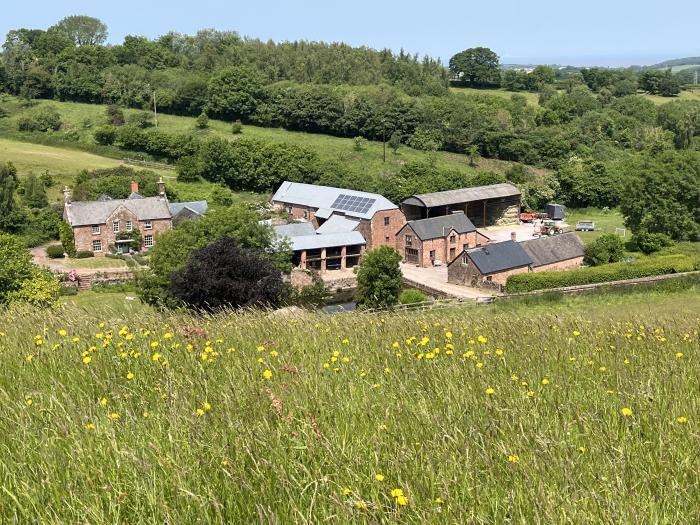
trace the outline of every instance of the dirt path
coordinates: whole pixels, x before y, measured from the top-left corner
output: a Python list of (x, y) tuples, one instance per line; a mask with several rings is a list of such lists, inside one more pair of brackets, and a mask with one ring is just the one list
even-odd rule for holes
[(51, 259), (46, 254), (46, 247), (53, 245), (60, 245), (59, 241), (46, 244), (29, 249), (32, 256), (33, 263), (38, 266), (47, 268), (52, 271), (66, 273), (74, 269), (78, 275), (82, 276), (100, 273), (117, 272), (124, 272), (129, 271), (129, 268), (122, 265), (112, 267), (90, 268), (73, 268), (71, 264), (71, 259), (66, 258), (62, 259)]

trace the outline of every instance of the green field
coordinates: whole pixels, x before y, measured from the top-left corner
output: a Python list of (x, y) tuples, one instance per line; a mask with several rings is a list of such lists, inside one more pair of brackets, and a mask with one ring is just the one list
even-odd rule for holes
[[(596, 230), (592, 232), (576, 232), (581, 239), (586, 244), (594, 240), (604, 233), (614, 233), (623, 234), (620, 230), (625, 228), (623, 216), (618, 209), (605, 210), (594, 208), (577, 209), (571, 208), (567, 208), (565, 214), (565, 222), (570, 225), (570, 230), (574, 231), (577, 221), (582, 220), (594, 220)], [(632, 234), (626, 229), (624, 235), (627, 238)]]
[(91, 294), (54, 312), (26, 311), (0, 313), (0, 342), (4, 371), (0, 379), (0, 445), (3, 451), (0, 522), (19, 523), (299, 523), (697, 523), (700, 518), (699, 401), (697, 394), (700, 295), (696, 292), (639, 299), (634, 296), (614, 305), (556, 311), (523, 307), (508, 311), (476, 308), (399, 314), (279, 317), (264, 313), (223, 314), (204, 318), (125, 309), (123, 294)]
[(528, 103), (535, 106), (539, 105), (539, 97), (538, 93), (523, 91), (514, 92), (499, 88), (495, 89), (467, 88), (468, 87), (451, 87), (450, 90), (455, 93), (461, 93), (469, 95), (491, 95), (510, 100), (513, 95), (520, 95), (526, 98)]
[[(300, 145), (312, 149), (323, 159), (341, 162), (356, 173), (383, 173), (398, 172), (406, 162), (434, 159), (436, 166), (470, 172), (474, 171), (464, 155), (446, 152), (427, 153), (404, 146), (395, 154), (387, 146), (386, 163), (383, 162), (383, 145), (379, 142), (368, 141), (365, 151), (355, 152), (353, 139), (335, 137), (327, 135), (288, 131), (277, 128), (266, 128), (244, 125), (242, 135), (232, 136), (230, 123), (211, 119), (207, 130), (196, 129), (196, 118), (161, 114), (158, 117), (159, 128), (170, 132), (193, 133), (203, 137), (210, 136), (221, 136), (234, 140), (238, 137), (249, 137)], [(17, 120), (22, 116), (42, 105), (52, 105), (58, 110), (64, 123), (62, 130), (53, 134), (59, 137), (69, 131), (78, 135), (79, 143), (75, 146), (94, 146), (92, 135), (94, 128), (105, 123), (105, 106), (101, 105), (51, 101), (37, 101), (32, 108), (25, 108), (13, 97), (5, 96), (6, 104), (11, 116), (0, 120), (0, 137), (32, 139), (31, 135), (17, 133)], [(490, 159), (482, 159), (478, 169), (502, 173), (514, 163)], [(128, 109), (123, 111), (127, 117), (139, 111)], [(90, 128), (83, 126), (86, 121), (90, 122)], [(533, 168), (537, 172), (546, 172), (542, 169)]]

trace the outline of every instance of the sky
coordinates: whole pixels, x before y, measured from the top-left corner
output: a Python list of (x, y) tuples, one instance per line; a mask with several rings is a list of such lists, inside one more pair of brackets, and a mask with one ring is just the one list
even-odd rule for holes
[(100, 18), (110, 29), (109, 43), (120, 43), (126, 34), (141, 35), (153, 38), (170, 31), (191, 34), (202, 28), (236, 31), (244, 36), (280, 41), (291, 40), (342, 41), (350, 44), (427, 54), (447, 62), (452, 55), (468, 47), (483, 46), (493, 49), (501, 58), (502, 63), (552, 63), (578, 65), (622, 66), (652, 64), (666, 59), (700, 55), (697, 21), (700, 17), (700, 0), (676, 0), (667, 4), (649, 0), (460, 0), (440, 1), (354, 0), (350, 2), (276, 0), (170, 0), (34, 0), (28, 4), (12, 0), (2, 7), (0, 34), (21, 27), (45, 29), (68, 14), (83, 14)]

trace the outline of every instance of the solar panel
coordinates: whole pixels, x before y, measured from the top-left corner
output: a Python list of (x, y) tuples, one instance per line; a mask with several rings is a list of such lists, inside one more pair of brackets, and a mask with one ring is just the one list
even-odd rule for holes
[(361, 214), (366, 214), (376, 201), (376, 199), (344, 194), (340, 194), (331, 206), (331, 208)]

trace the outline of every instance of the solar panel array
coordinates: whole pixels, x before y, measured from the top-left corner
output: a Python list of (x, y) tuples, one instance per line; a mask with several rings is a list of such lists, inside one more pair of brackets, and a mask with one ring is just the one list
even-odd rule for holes
[(377, 199), (366, 198), (366, 197), (353, 196), (345, 194), (340, 194), (331, 206), (331, 208), (339, 210), (362, 214), (365, 214), (373, 206)]

